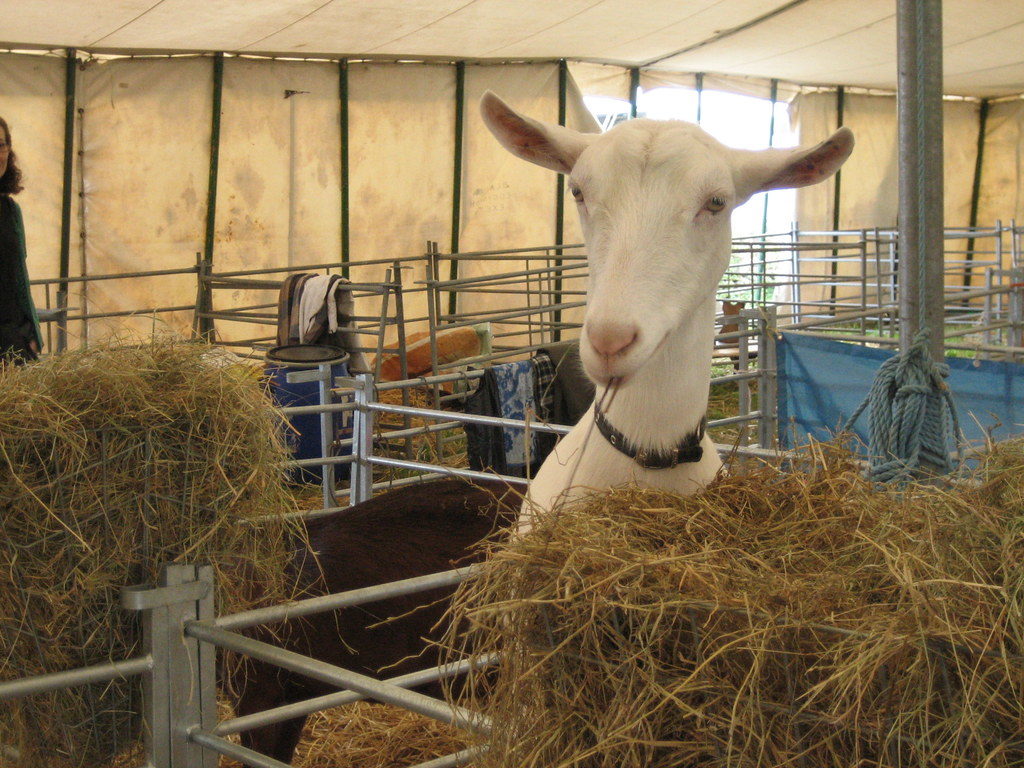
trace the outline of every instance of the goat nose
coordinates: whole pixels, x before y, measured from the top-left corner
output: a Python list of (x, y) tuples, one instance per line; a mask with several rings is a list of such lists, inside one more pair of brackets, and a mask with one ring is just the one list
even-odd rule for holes
[(613, 322), (588, 324), (587, 333), (592, 346), (601, 356), (610, 357), (625, 352), (636, 340), (638, 336), (638, 329), (635, 325)]

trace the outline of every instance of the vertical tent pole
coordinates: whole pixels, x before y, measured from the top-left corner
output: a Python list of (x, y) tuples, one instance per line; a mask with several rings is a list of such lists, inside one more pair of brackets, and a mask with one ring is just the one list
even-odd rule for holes
[[(200, 281), (212, 268), (216, 227), (216, 207), (219, 166), (219, 154), (221, 135), (221, 121), (224, 69), (224, 52), (217, 52), (213, 59), (213, 82), (209, 171), (206, 221), (203, 265), (199, 273)], [(210, 339), (213, 333), (213, 319), (207, 315), (212, 311), (212, 296), (208, 282), (199, 286), (200, 306), (200, 313), (197, 324), (197, 329), (201, 338)]]
[(703, 78), (705, 73), (699, 72), (695, 76), (695, 84), (697, 96), (696, 113), (696, 118), (695, 122), (700, 125), (702, 117)]
[[(766, 249), (765, 238), (762, 238), (761, 249), (759, 256), (759, 280), (760, 288), (752, 293), (757, 304), (763, 302), (767, 296), (767, 290), (765, 285), (766, 273)], [(776, 120), (775, 114), (778, 92), (778, 80), (773, 78), (770, 82), (770, 112), (768, 143), (769, 148), (773, 147)], [(762, 235), (766, 235), (768, 230), (768, 217), (770, 193), (765, 193), (763, 202), (762, 219)]]
[[(832, 231), (837, 233), (840, 227), (841, 185), (842, 168), (834, 173)], [(837, 122), (837, 128), (843, 127), (845, 119), (845, 90), (843, 86), (838, 86), (836, 94)], [(830, 275), (835, 279), (838, 275), (838, 249), (833, 249), (832, 254), (833, 261), (830, 266)], [(830, 289), (830, 300), (833, 305), (833, 315), (836, 311), (834, 306), (837, 298), (837, 283), (833, 279)], [(833, 234), (832, 239), (833, 243), (838, 243), (839, 239), (838, 235)]]
[(638, 96), (640, 85), (640, 67), (634, 67), (629, 70), (630, 74), (629, 96), (630, 108), (630, 118), (633, 119), (637, 117), (638, 109)]
[[(778, 79), (772, 79), (770, 85), (770, 94), (771, 112), (769, 124), (768, 143), (769, 148), (773, 147), (776, 121), (775, 116), (775, 109), (777, 101), (778, 83)], [(767, 233), (768, 205), (769, 198), (766, 193), (764, 200), (762, 219), (762, 234)]]
[[(558, 79), (558, 125), (566, 126), (567, 113), (568, 65), (565, 59), (559, 60)], [(556, 175), (556, 203), (555, 242), (556, 246), (564, 245), (564, 200), (565, 182), (561, 175)], [(555, 261), (556, 273), (554, 284), (554, 303), (558, 304), (562, 302), (562, 278), (561, 271), (563, 251), (561, 247), (556, 247), (556, 257)], [(561, 310), (556, 310), (553, 314), (554, 329), (552, 337), (554, 341), (561, 341)]]
[[(841, 178), (842, 168), (835, 172), (834, 192), (833, 197), (833, 217), (832, 226), (834, 231), (839, 231), (840, 221), (841, 183)], [(836, 95), (837, 97), (837, 129), (843, 126), (845, 121), (845, 90), (843, 86), (838, 86)]]
[(942, 0), (897, 0), (898, 63), (899, 209), (900, 350), (905, 353), (922, 327), (931, 331), (929, 350), (936, 361), (943, 356), (943, 116), (942, 93)]
[[(989, 109), (989, 99), (981, 99), (979, 107), (979, 123), (976, 153), (976, 158), (972, 188), (968, 227), (973, 230), (977, 225), (979, 203), (982, 175), (985, 139)], [(972, 263), (974, 255), (975, 238), (970, 237), (967, 242), (967, 251), (965, 255), (966, 264), (963, 279), (963, 287), (970, 287), (972, 278)], [(1002, 263), (998, 267), (1003, 268)]]
[[(61, 232), (59, 263), (59, 277), (65, 281), (70, 275), (70, 247), (73, 171), (77, 57), (75, 48), (69, 48), (66, 52), (65, 81), (65, 110)], [(57, 342), (57, 352), (63, 351), (66, 347), (67, 321), (63, 311), (68, 307), (68, 284), (61, 281), (57, 293), (57, 308), (63, 312), (58, 321)]]
[(349, 100), (348, 61), (343, 59), (339, 61), (339, 120), (340, 142), (340, 206), (341, 249), (340, 260), (342, 265), (341, 274), (345, 279), (349, 278), (350, 245), (349, 210), (350, 202), (349, 191)]
[[(453, 181), (453, 195), (451, 225), (451, 242), (450, 253), (456, 254), (460, 247), (460, 239), (462, 192), (464, 128), (465, 94), (465, 61), (459, 61), (456, 65), (454, 144)], [(449, 314), (454, 315), (457, 309), (457, 290), (453, 288), (449, 293)], [(451, 258), (449, 278), (453, 281), (458, 279), (459, 264), (457, 258)]]
[(289, 111), (289, 168), (288, 191), (287, 257), (287, 267), (293, 267), (295, 260), (295, 240), (297, 227), (297, 209), (296, 192), (298, 185), (298, 163), (299, 165), (297, 134), (297, 97), (307, 92), (287, 88), (284, 92), (284, 98), (288, 101)]

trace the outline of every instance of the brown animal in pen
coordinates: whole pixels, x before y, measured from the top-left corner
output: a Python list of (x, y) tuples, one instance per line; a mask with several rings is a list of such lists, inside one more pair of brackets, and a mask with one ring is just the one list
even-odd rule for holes
[[(515, 520), (522, 496), (503, 481), (471, 482), (448, 479), (396, 489), (344, 511), (307, 522), (309, 548), (298, 547), (293, 562), (296, 579), (309, 595), (340, 592), (438, 572), (480, 560), (479, 543)], [(385, 678), (438, 665), (438, 651), (424, 640), (439, 639), (444, 629), (435, 630), (447, 607), (454, 588), (442, 588), (295, 620), (254, 631), (262, 639), (271, 640), (272, 632), (281, 646), (364, 674)], [(332, 692), (331, 687), (261, 662), (249, 661), (237, 668), (233, 685), (237, 692), (236, 713), (241, 716)], [(292, 758), (306, 718), (302, 717), (242, 733), (243, 745), (286, 763)], [(425, 692), (438, 694), (440, 686), (433, 684)]]

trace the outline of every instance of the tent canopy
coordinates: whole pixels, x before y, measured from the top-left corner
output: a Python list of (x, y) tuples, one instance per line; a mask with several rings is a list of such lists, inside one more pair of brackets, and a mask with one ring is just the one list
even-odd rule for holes
[[(893, 90), (896, 85), (896, 1), (888, 0), (645, 0), (410, 0), (104, 0), (22, 0), (5, 15), (2, 35), (4, 47), (72, 47), (98, 51), (214, 51), (300, 56), (341, 56), (353, 58), (434, 58), (472, 60), (574, 59), (669, 71), (705, 72), (779, 79), (806, 85), (840, 85)], [(954, 95), (991, 97), (1024, 93), (1024, 4), (1020, 0), (944, 0), (944, 48), (945, 92)]]

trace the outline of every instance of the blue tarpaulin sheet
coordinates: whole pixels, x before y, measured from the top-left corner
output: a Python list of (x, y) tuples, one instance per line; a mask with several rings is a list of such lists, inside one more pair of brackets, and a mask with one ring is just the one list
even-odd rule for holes
[[(782, 333), (778, 345), (779, 440), (782, 447), (789, 448), (807, 442), (808, 437), (826, 441), (840, 430), (867, 395), (880, 364), (894, 355), (893, 351), (871, 348), (801, 333)], [(945, 358), (951, 368), (947, 382), (952, 391), (961, 427), (970, 443), (981, 444), (987, 432), (996, 440), (1024, 433), (1024, 365), (997, 361)], [(854, 430), (866, 446), (868, 436), (868, 415), (866, 411), (858, 420)]]

